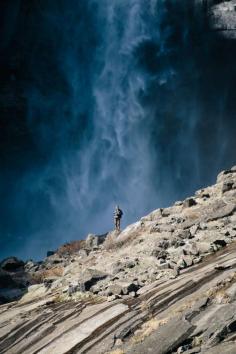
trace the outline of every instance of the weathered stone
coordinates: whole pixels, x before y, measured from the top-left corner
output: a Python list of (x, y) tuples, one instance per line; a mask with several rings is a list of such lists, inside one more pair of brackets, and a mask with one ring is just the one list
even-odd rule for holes
[(164, 354), (173, 352), (190, 334), (194, 328), (188, 321), (182, 320), (178, 318), (174, 318), (169, 321), (166, 325), (159, 327), (158, 331), (154, 331), (152, 334), (147, 337), (145, 341), (135, 345), (131, 346), (131, 348), (126, 351), (126, 354), (134, 354), (132, 353), (140, 354), (147, 353)]
[(194, 237), (199, 229), (199, 225), (197, 223), (195, 226), (194, 224), (191, 228), (190, 226), (190, 230), (189, 230), (191, 234), (192, 237)]
[(88, 269), (85, 274), (84, 274), (82, 279), (79, 280), (79, 285), (80, 291), (84, 292), (85, 291), (89, 291), (91, 287), (97, 283), (99, 281), (105, 279), (108, 275), (105, 273), (98, 271), (94, 269)]
[(183, 256), (182, 258), (185, 263), (187, 267), (189, 267), (193, 265), (193, 257), (189, 255), (185, 255), (187, 256)]
[(89, 234), (87, 237), (85, 242), (86, 248), (91, 249), (97, 248), (102, 244), (103, 244), (108, 234), (106, 233), (107, 234), (99, 235)]
[(170, 267), (168, 262), (163, 262), (165, 263), (159, 263), (158, 265), (158, 269), (162, 270), (163, 269), (169, 269)]
[(28, 261), (25, 265), (24, 267), (25, 271), (30, 272), (34, 272), (38, 270), (39, 268), (39, 264), (32, 261)]
[(48, 277), (44, 279), (44, 284), (46, 287), (50, 287), (53, 282), (59, 279), (59, 277), (53, 276), (49, 277)]
[(178, 269), (182, 269), (186, 268), (186, 264), (183, 258), (181, 258), (177, 263), (177, 265)]
[(177, 231), (176, 236), (176, 237), (184, 239), (191, 239), (192, 237), (190, 230), (186, 229), (185, 230)]
[(228, 343), (224, 343), (220, 344), (215, 347), (211, 348), (207, 348), (207, 349), (202, 351), (203, 354), (235, 354), (235, 344), (234, 342), (230, 342)]
[(226, 246), (227, 244), (225, 240), (223, 239), (218, 239), (214, 241), (213, 240), (213, 244), (217, 246), (218, 248), (218, 249)]
[(236, 205), (232, 203), (229, 203), (227, 204), (221, 200), (217, 200), (219, 201), (214, 202), (208, 210), (206, 210), (206, 214), (205, 218), (206, 222), (212, 221), (221, 218), (231, 215), (235, 210), (236, 209)]
[(119, 274), (117, 273), (123, 272), (125, 268), (123, 263), (120, 262), (120, 261), (116, 261), (118, 262), (112, 264), (111, 267), (111, 273), (114, 275)]
[(199, 346), (197, 346), (193, 348), (186, 351), (185, 350), (185, 354), (197, 354), (201, 352), (201, 347)]
[(178, 276), (180, 273), (180, 271), (178, 267), (177, 268), (177, 264), (173, 269), (172, 272), (172, 274), (174, 278)]
[(107, 301), (110, 302), (114, 301), (120, 298), (121, 297), (117, 294), (113, 295), (107, 297)]
[(82, 249), (78, 251), (78, 255), (83, 258), (86, 258), (88, 256), (89, 252), (87, 249)]
[(197, 264), (201, 262), (202, 260), (202, 256), (200, 256), (193, 259), (193, 264)]
[(187, 243), (183, 249), (184, 253), (187, 255), (192, 255), (197, 256), (199, 254), (199, 250), (196, 243), (189, 243), (188, 245)]
[(234, 184), (233, 180), (232, 182), (227, 182), (223, 183), (222, 190), (222, 192), (223, 194), (231, 190), (232, 190)]
[(127, 282), (119, 282), (117, 283), (109, 286), (109, 287), (107, 291), (108, 295), (127, 295), (132, 292), (136, 292), (139, 288), (136, 284)]
[(178, 348), (177, 353), (177, 354), (181, 354), (185, 352), (185, 354), (187, 350), (192, 348), (191, 347), (189, 344), (185, 344), (187, 345), (183, 345)]
[(177, 238), (179, 237), (175, 237), (171, 240), (170, 245), (175, 247), (176, 248), (180, 247), (184, 245), (185, 245), (185, 241), (182, 239)]
[(160, 249), (162, 248), (158, 248), (151, 250), (151, 251), (150, 255), (154, 257), (158, 257), (158, 256), (162, 250)]
[(166, 250), (170, 245), (170, 244), (169, 240), (164, 239), (162, 240), (158, 243), (158, 247), (161, 248), (165, 249)]
[(167, 258), (168, 254), (169, 253), (165, 250), (161, 250), (158, 255), (157, 258), (158, 259), (164, 259), (165, 260)]
[(192, 198), (190, 198), (186, 199), (183, 203), (183, 207), (185, 208), (189, 208), (196, 205), (197, 204), (196, 200)]
[(198, 249), (200, 254), (202, 254), (212, 252), (212, 248), (211, 243), (207, 242), (199, 242), (197, 243), (197, 247)]

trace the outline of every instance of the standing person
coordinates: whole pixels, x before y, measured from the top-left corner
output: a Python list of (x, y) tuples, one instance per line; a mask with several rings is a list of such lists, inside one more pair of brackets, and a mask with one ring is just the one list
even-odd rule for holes
[(115, 229), (118, 231), (120, 231), (120, 221), (122, 217), (123, 213), (121, 209), (120, 209), (118, 205), (117, 205), (114, 212), (114, 219)]

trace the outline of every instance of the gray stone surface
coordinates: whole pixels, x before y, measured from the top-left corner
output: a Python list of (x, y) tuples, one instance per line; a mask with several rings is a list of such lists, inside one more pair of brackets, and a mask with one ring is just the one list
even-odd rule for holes
[(194, 328), (189, 322), (181, 319), (177, 319), (171, 320), (164, 326), (161, 327), (156, 331), (148, 337), (141, 344), (134, 345), (125, 353), (129, 354), (133, 353), (138, 354), (149, 353), (162, 354), (166, 354), (177, 349), (180, 344), (190, 335)]

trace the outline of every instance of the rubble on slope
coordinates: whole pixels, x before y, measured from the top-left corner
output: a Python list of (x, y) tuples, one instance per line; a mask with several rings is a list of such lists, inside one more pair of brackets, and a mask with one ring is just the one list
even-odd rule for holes
[[(55, 252), (50, 253), (42, 262), (30, 261), (23, 263), (13, 258), (3, 261), (0, 266), (0, 279), (3, 285), (1, 295), (2, 303), (20, 297), (19, 301), (0, 306), (1, 317), (0, 344), (0, 353), (53, 353), (55, 348), (55, 353), (103, 353), (118, 349), (127, 353), (141, 353), (155, 349), (159, 353), (208, 353), (209, 347), (214, 354), (214, 346), (221, 347), (233, 354), (232, 345), (236, 345), (236, 320), (235, 315), (236, 289), (236, 166), (229, 170), (221, 172), (215, 185), (197, 191), (195, 195), (168, 208), (156, 210), (121, 232), (114, 231), (102, 236), (89, 235), (86, 240), (65, 245)], [(73, 336), (79, 331), (83, 331), (83, 336)]]

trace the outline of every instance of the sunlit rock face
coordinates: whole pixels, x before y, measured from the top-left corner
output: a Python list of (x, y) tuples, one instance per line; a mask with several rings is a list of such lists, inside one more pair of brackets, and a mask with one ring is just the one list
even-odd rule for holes
[(231, 38), (236, 39), (236, 1), (234, 0), (232, 1), (225, 1), (221, 3), (217, 4), (213, 6), (212, 7), (210, 11), (210, 22), (213, 29), (221, 32), (221, 34), (227, 38)]
[(196, 0), (196, 5), (201, 6), (202, 10), (206, 13), (207, 17), (207, 21), (210, 29), (214, 31), (217, 31), (219, 35), (227, 39), (236, 39), (236, 0)]

